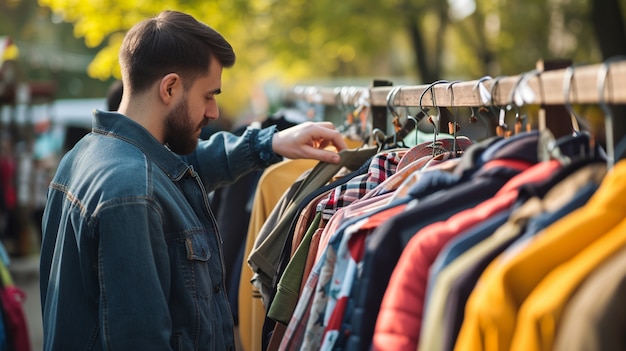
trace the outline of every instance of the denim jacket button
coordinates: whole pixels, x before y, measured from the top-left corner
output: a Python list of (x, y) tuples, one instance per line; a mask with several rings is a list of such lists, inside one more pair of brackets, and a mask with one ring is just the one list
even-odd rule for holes
[(270, 157), (271, 156), (268, 152), (264, 151), (261, 151), (260, 154), (260, 159), (264, 161), (267, 161)]
[(220, 285), (218, 284), (214, 286), (213, 289), (214, 293), (219, 293), (221, 289)]

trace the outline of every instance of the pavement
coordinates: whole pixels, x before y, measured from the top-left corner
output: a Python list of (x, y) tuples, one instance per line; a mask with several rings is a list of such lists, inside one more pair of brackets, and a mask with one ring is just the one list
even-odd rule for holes
[(41, 351), (43, 348), (43, 331), (41, 319), (41, 310), (39, 286), (39, 255), (31, 255), (24, 257), (11, 257), (9, 269), (15, 285), (24, 291), (26, 297), (23, 303), (23, 308), (28, 327), (32, 351)]

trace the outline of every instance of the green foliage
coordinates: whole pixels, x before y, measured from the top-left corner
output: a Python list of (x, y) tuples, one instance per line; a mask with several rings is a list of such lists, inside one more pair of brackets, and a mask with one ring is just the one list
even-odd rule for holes
[(239, 115), (248, 109), (248, 96), (265, 82), (282, 85), (323, 79), (355, 79), (361, 82), (375, 78), (398, 79), (414, 84), (420, 84), (437, 79), (475, 79), (487, 74), (494, 76), (516, 74), (533, 69), (538, 59), (569, 58), (577, 62), (598, 62), (601, 57), (589, 18), (591, 0), (438, 0), (396, 0), (374, 1), (350, 0), (231, 0), (227, 1), (169, 0), (38, 0), (41, 6), (48, 7), (65, 21), (73, 24), (74, 35), (84, 39), (85, 45), (99, 49), (88, 69), (89, 75), (102, 80), (119, 77), (117, 54), (123, 33), (135, 23), (164, 9), (175, 9), (187, 12), (217, 29), (233, 44), (238, 55), (238, 62), (234, 69), (225, 72), (222, 112)]

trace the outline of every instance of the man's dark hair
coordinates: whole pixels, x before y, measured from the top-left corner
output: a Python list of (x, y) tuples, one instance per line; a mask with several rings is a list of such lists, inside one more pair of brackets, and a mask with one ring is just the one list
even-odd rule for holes
[(142, 21), (129, 30), (125, 37), (120, 49), (119, 58), (122, 72), (126, 74), (130, 86), (124, 87), (134, 93), (139, 93), (146, 89), (159, 79), (170, 73), (177, 73), (182, 77), (186, 88), (197, 78), (207, 73), (211, 59), (216, 59), (224, 67), (231, 67), (235, 61), (235, 55), (232, 47), (219, 32), (189, 15), (184, 13), (169, 10), (162, 12), (155, 17)]

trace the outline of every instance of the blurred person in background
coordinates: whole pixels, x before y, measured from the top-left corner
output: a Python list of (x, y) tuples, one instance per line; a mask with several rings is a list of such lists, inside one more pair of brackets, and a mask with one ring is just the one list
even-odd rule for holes
[(9, 254), (13, 255), (18, 251), (19, 237), (18, 239), (19, 229), (17, 218), (17, 193), (15, 176), (16, 172), (16, 160), (13, 151), (13, 142), (9, 133), (3, 132), (0, 136), (0, 239), (5, 247)]
[(123, 83), (119, 80), (115, 80), (109, 87), (106, 97), (106, 106), (108, 111), (117, 111), (119, 107), (122, 98), (123, 92)]

